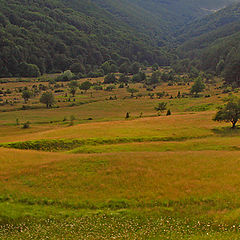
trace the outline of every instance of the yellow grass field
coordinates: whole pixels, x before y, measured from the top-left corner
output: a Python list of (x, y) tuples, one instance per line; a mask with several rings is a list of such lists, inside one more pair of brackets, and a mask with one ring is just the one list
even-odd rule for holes
[[(131, 85), (139, 90), (144, 96), (131, 98), (125, 89), (116, 89), (112, 92), (92, 90), (93, 96), (88, 93), (78, 93), (74, 102), (71, 96), (70, 103), (62, 100), (65, 93), (56, 96), (58, 108), (47, 109), (37, 102), (37, 97), (29, 101), (28, 106), (38, 106), (32, 109), (22, 110), (23, 101), (17, 93), (7, 96), (9, 99), (15, 97), (19, 98), (19, 102), (12, 106), (0, 106), (0, 185), (0, 239), (239, 239), (240, 201), (240, 128), (230, 129), (230, 123), (219, 123), (212, 120), (218, 106), (223, 104), (222, 100), (228, 96), (220, 91), (217, 86), (209, 85), (203, 95), (211, 94), (209, 97), (192, 98), (188, 96), (184, 98), (176, 98), (177, 91), (188, 92), (191, 86), (169, 86), (165, 84), (157, 87), (154, 92), (166, 91), (174, 97), (150, 98), (141, 84)], [(154, 108), (160, 101), (166, 101), (172, 114), (168, 117), (165, 112), (158, 116)], [(26, 121), (30, 121), (30, 128), (22, 129), (21, 124)], [(18, 85), (6, 83), (3, 87), (13, 89)], [(55, 145), (47, 151), (46, 144), (60, 144), (58, 149)], [(19, 83), (19, 86), (33, 85), (35, 82)], [(76, 116), (72, 125), (69, 120), (71, 115)], [(109, 100), (109, 96), (117, 96), (117, 100)], [(130, 112), (130, 119), (125, 119), (126, 112)], [(41, 143), (45, 148), (39, 150)], [(17, 118), (20, 125), (15, 124)]]

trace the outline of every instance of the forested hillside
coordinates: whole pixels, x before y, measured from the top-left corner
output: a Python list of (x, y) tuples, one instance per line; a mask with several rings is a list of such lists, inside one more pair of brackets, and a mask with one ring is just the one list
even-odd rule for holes
[(239, 73), (235, 72), (240, 70), (235, 66), (240, 66), (240, 56), (239, 52), (240, 48), (240, 4), (235, 4), (218, 12), (202, 19), (184, 28), (182, 34), (178, 36), (178, 40), (183, 43), (177, 50), (178, 55), (183, 59), (175, 65), (176, 69), (180, 71), (185, 71), (192, 66), (196, 67), (201, 70), (212, 72), (212, 73), (224, 76), (228, 82), (239, 82)]
[(0, 71), (2, 76), (23, 75), (27, 66), (19, 65), (23, 62), (37, 65), (41, 73), (48, 72), (62, 71), (68, 69), (73, 63), (78, 63), (81, 72), (93, 70), (94, 66), (99, 65), (106, 60), (112, 58), (118, 62), (125, 61), (120, 57), (126, 57), (131, 60), (155, 62), (165, 62), (159, 58), (163, 55), (159, 52), (155, 53), (149, 36), (136, 31), (115, 16), (87, 1), (77, 1), (75, 6), (73, 1), (66, 2), (62, 1), (28, 1), (22, 0), (20, 5), (18, 1), (1, 1), (0, 4), (0, 32), (1, 56)]
[(205, 8), (211, 9), (222, 7), (230, 1), (226, 0), (198, 1), (193, 3), (189, 0), (173, 1), (153, 0), (149, 1), (139, 0), (124, 0), (120, 1), (112, 0), (72, 0), (68, 1), (62, 0), (41, 0), (37, 1), (31, 0), (0, 0), (0, 76), (23, 76), (62, 71), (71, 68), (78, 72), (85, 73), (97, 71), (98, 67), (107, 60), (111, 60), (117, 65), (135, 61), (147, 64), (157, 63), (161, 65), (168, 65), (175, 57), (167, 51), (174, 41), (174, 32), (193, 19), (209, 12)]

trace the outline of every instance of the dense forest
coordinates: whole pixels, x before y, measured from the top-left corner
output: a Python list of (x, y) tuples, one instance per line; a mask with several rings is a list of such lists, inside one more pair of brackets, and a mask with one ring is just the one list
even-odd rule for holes
[(180, 45), (177, 49), (177, 55), (180, 56), (181, 60), (176, 61), (174, 65), (176, 71), (181, 72), (189, 71), (193, 67), (210, 73), (223, 76), (227, 82), (232, 83), (240, 84), (239, 80), (240, 74), (239, 68), (240, 64), (240, 4), (235, 4), (221, 10), (216, 13), (196, 21), (182, 29), (180, 34), (176, 37)]
[[(124, 0), (120, 1), (114, 0), (69, 0), (18, 0), (0, 0), (0, 77), (23, 76), (37, 76), (44, 73), (61, 72), (71, 68), (74, 73), (100, 75), (99, 66), (108, 61), (113, 67), (113, 73), (119, 66), (137, 62), (146, 65), (158, 64), (163, 66), (172, 64), (177, 71), (188, 71), (192, 67), (208, 71), (222, 72), (230, 58), (229, 55), (238, 52), (238, 43), (240, 26), (239, 15), (239, 5), (234, 5), (214, 13), (215, 11), (235, 1), (228, 0), (194, 1), (186, 0), (174, 1), (162, 0)], [(206, 52), (208, 61), (201, 60), (206, 59)]]

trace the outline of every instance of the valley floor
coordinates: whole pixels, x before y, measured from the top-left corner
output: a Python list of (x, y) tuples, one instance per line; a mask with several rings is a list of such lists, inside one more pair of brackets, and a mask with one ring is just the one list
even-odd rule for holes
[[(217, 96), (211, 98), (187, 99), (174, 99), (169, 103), (174, 110), (171, 116), (157, 116), (153, 109), (159, 99), (125, 99), (129, 105), (121, 105), (121, 99), (105, 103), (95, 102), (71, 108), (64, 108), (48, 110), (41, 110), (43, 116), (39, 115), (39, 110), (26, 110), (25, 118), (29, 117), (33, 124), (29, 129), (22, 129), (13, 123), (14, 119), (22, 111), (1, 112), (0, 143), (0, 239), (239, 239), (240, 199), (240, 129), (231, 130), (229, 124), (212, 122), (216, 106), (220, 103)], [(95, 113), (93, 120), (79, 120), (72, 126), (56, 122), (48, 123), (53, 119), (64, 115), (67, 111), (77, 114), (88, 113), (90, 117)], [(134, 116), (127, 120), (122, 117), (129, 106)], [(135, 117), (144, 108), (145, 116)], [(202, 109), (202, 106), (210, 106), (210, 109)], [(201, 106), (196, 112), (196, 106)], [(123, 106), (124, 110), (117, 110)], [(104, 120), (99, 118), (105, 116)]]

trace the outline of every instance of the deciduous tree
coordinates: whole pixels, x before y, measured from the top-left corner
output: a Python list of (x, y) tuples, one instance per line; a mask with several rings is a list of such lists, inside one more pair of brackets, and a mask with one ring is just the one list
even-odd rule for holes
[(41, 103), (46, 104), (47, 109), (48, 108), (51, 108), (55, 101), (53, 93), (49, 91), (45, 92), (44, 92), (41, 97), (40, 100)]
[(240, 118), (240, 98), (235, 97), (231, 97), (226, 104), (222, 107), (220, 109), (216, 114), (213, 120), (216, 121), (220, 121), (231, 122), (232, 126), (232, 128), (235, 128), (237, 123)]

